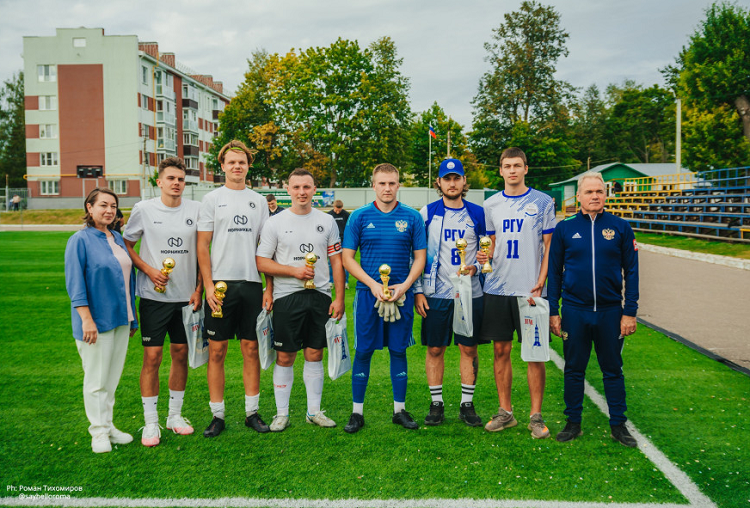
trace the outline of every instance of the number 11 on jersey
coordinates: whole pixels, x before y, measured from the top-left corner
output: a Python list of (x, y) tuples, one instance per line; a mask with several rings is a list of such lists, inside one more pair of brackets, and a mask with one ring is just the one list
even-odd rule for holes
[(507, 244), (508, 250), (506, 258), (509, 259), (519, 259), (518, 248), (518, 240), (507, 240)]

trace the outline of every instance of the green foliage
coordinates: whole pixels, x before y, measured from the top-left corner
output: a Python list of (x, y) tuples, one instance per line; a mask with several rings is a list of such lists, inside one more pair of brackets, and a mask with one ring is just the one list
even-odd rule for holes
[(10, 187), (26, 187), (26, 182), (23, 177), (26, 173), (26, 147), (24, 93), (24, 81), (23, 72), (19, 72), (10, 79), (5, 81), (0, 91), (0, 176), (9, 175), (8, 183)]
[(340, 38), (329, 46), (290, 52), (282, 56), (261, 51), (253, 53), (245, 79), (236, 96), (220, 117), (222, 133), (214, 148), (217, 153), (223, 143), (231, 139), (240, 139), (259, 152), (251, 172), (252, 177), (265, 176), (277, 181), (294, 168), (301, 166), (311, 171), (322, 186), (352, 186), (367, 185), (372, 168), (378, 163), (387, 161), (399, 166), (405, 162), (407, 144), (406, 127), (411, 116), (408, 101), (409, 82), (399, 71), (403, 59), (398, 57), (395, 42), (384, 36), (363, 50), (357, 42)]
[(711, 5), (706, 12), (706, 18), (691, 37), (689, 45), (682, 50), (674, 65), (662, 70), (677, 96), (683, 99), (685, 163), (690, 169), (697, 171), (718, 168), (750, 165), (750, 81), (747, 76), (750, 71), (750, 10), (731, 3), (722, 2)]
[(574, 140), (571, 144), (574, 149), (573, 156), (578, 160), (588, 162), (593, 166), (612, 156), (606, 148), (608, 138), (607, 127), (607, 121), (609, 114), (608, 108), (596, 85), (590, 85), (584, 92), (578, 101), (574, 101), (571, 105), (571, 134)]

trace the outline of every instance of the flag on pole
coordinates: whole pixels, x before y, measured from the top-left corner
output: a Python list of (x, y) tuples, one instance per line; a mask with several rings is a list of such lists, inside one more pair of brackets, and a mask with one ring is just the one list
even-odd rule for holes
[(432, 126), (429, 126), (429, 134), (431, 137), (436, 139), (436, 134)]

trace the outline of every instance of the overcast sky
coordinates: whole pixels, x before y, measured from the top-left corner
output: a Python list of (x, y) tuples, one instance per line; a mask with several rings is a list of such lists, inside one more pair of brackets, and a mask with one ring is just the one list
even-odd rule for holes
[[(0, 0), (0, 80), (4, 81), (22, 68), (22, 36), (53, 36), (57, 27), (105, 28), (105, 35), (137, 35), (141, 41), (157, 41), (161, 52), (174, 52), (178, 61), (203, 74), (212, 74), (232, 95), (243, 78), (250, 52), (261, 47), (272, 53), (313, 46), (327, 46), (339, 37), (358, 40), (362, 47), (385, 35), (392, 37), (403, 60), (402, 73), (410, 78), (412, 111), (421, 112), (437, 101), (453, 118), (470, 128), (472, 115), (471, 100), (476, 94), (479, 79), (488, 68), (484, 43), (490, 41), (492, 29), (500, 25), (505, 13), (518, 9), (521, 0), (436, 0), (428, 1), (390, 0), (355, 0), (313, 1), (307, 0), (225, 1), (181, 0), (166, 2), (136, 0), (80, 1), (39, 0)], [(609, 84), (631, 79), (648, 86), (664, 82), (658, 70), (673, 61), (703, 18), (705, 9), (712, 3), (707, 0), (558, 0), (540, 2), (554, 5), (562, 17), (562, 26), (569, 32), (569, 56), (558, 63), (558, 77), (581, 89), (595, 83), (603, 90)]]

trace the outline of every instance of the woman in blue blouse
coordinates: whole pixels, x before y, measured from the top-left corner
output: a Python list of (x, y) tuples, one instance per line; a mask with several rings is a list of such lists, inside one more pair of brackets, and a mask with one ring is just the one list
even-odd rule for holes
[(71, 300), (72, 329), (84, 371), (83, 392), (86, 415), (90, 422), (89, 431), (92, 437), (92, 450), (96, 453), (110, 452), (113, 444), (127, 444), (133, 440), (132, 436), (115, 428), (113, 421), (114, 396), (123, 370), (129, 339), (137, 328), (135, 305), (135, 278), (132, 263), (120, 234), (112, 231), (119, 202), (113, 191), (99, 187), (89, 194), (85, 202), (85, 227), (70, 238), (66, 246), (65, 257), (66, 287)]

